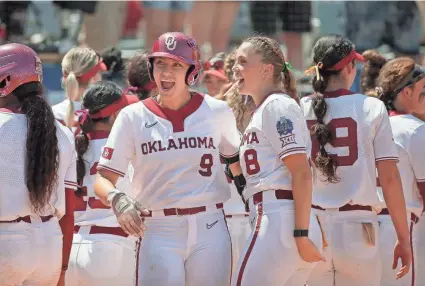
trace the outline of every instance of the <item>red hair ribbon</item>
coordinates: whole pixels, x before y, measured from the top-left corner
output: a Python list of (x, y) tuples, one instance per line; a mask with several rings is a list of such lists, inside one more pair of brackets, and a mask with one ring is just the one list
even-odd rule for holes
[(77, 110), (75, 113), (76, 116), (78, 116), (78, 121), (81, 125), (85, 125), (84, 124), (88, 117), (90, 117), (89, 112), (87, 109), (82, 109), (84, 110)]

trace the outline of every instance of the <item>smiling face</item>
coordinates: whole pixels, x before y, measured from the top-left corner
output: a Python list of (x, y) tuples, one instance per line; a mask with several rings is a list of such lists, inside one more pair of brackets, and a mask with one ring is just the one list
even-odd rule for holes
[(190, 66), (183, 62), (168, 58), (162, 57), (158, 57), (154, 59), (153, 66), (153, 73), (155, 82), (158, 88), (159, 93), (164, 96), (176, 94), (186, 91), (188, 87), (185, 82), (186, 75), (188, 70)]
[(240, 46), (236, 52), (236, 61), (233, 67), (234, 79), (239, 82), (239, 90), (240, 94), (250, 95), (254, 94), (258, 87), (262, 82), (262, 70), (264, 66), (261, 54), (256, 53), (251, 43), (245, 42)]

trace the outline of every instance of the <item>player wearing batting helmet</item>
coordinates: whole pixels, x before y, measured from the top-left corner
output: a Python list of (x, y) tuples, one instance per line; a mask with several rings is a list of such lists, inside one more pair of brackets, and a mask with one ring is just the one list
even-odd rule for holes
[[(200, 93), (189, 91), (189, 87), (195, 84), (200, 72), (199, 48), (194, 39), (182, 33), (172, 32), (161, 35), (155, 43), (149, 58), (149, 74), (158, 87), (158, 95), (127, 107), (122, 110), (115, 122), (99, 162), (95, 192), (104, 203), (112, 206), (121, 225), (127, 233), (143, 237), (138, 252), (138, 285), (198, 285), (213, 286), (229, 284), (231, 272), (231, 245), (223, 211), (223, 203), (230, 198), (230, 190), (220, 162), (220, 155), (228, 163), (235, 177), (241, 174), (238, 152), (240, 141), (234, 115), (226, 103)], [(123, 193), (115, 185), (118, 178), (125, 175), (130, 161), (134, 167), (132, 182), (135, 193), (133, 198)], [(139, 219), (140, 214), (143, 219), (142, 224)]]
[(73, 210), (74, 192), (77, 188), (74, 140), (71, 131), (55, 120), (52, 110), (43, 97), (42, 76), (42, 66), (37, 54), (29, 47), (19, 44), (8, 44), (0, 46), (0, 195), (0, 285), (63, 285), (71, 248), (73, 232)]

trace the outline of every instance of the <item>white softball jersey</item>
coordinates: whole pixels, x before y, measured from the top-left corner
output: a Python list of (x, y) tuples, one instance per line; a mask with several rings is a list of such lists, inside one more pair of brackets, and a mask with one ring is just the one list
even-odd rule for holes
[[(424, 195), (425, 193), (425, 154), (424, 150), (425, 138), (425, 123), (412, 115), (406, 114), (400, 114), (398, 115), (390, 116), (390, 122), (399, 157), (398, 167), (403, 188), (407, 211), (413, 213), (418, 217), (420, 217), (423, 209), (423, 200), (421, 194), (421, 188)], [(381, 202), (383, 208), (386, 206), (383, 196), (382, 189), (378, 186), (378, 196)]]
[[(1, 170), (0, 175), (0, 221), (9, 221), (29, 215), (35, 216), (38, 215), (33, 212), (26, 183), (26, 154), (27, 120), (26, 115), (22, 114), (14, 113), (6, 109), (0, 109), (0, 166)], [(57, 189), (53, 192), (48, 205), (38, 214), (42, 216), (55, 215), (59, 220), (65, 213), (65, 187), (76, 190), (77, 186), (76, 177), (76, 159), (74, 143), (74, 137), (70, 131), (59, 123), (56, 123), (56, 133), (58, 141), (59, 153), (59, 166), (57, 176)]]
[[(82, 182), (79, 182), (84, 193), (75, 197), (75, 209), (74, 213), (75, 225), (93, 225), (113, 227), (119, 227), (116, 217), (110, 207), (104, 205), (94, 193), (94, 186), (96, 177), (98, 161), (101, 155), (102, 149), (105, 145), (110, 132), (108, 131), (94, 131), (87, 134), (89, 138), (89, 146), (83, 158), (86, 164), (86, 173)], [(120, 190), (131, 196), (131, 183), (128, 175), (132, 170), (131, 164), (128, 168), (130, 169), (125, 177), (120, 177), (117, 182), (116, 187)]]
[[(66, 121), (68, 117), (68, 112), (70, 105), (70, 101), (69, 99), (65, 99), (65, 100), (53, 106), (52, 107), (53, 112), (56, 119), (61, 123), (66, 126)], [(78, 133), (79, 129), (78, 120), (78, 116), (74, 115), (75, 124), (72, 130), (75, 134)], [(82, 103), (83, 102), (80, 102), (72, 101), (74, 112), (81, 109)]]
[[(378, 99), (359, 94), (354, 94), (348, 90), (342, 89), (324, 94), (328, 107), (324, 122), (330, 128), (333, 138), (331, 143), (325, 146), (326, 151), (334, 156), (338, 163), (336, 174), (341, 180), (337, 183), (327, 183), (325, 177), (315, 168), (313, 184), (313, 203), (323, 208), (335, 208), (350, 204), (356, 204), (366, 206), (371, 206), (379, 213), (380, 205), (376, 190), (376, 162), (383, 160), (398, 160), (397, 148), (394, 142), (388, 114), (384, 104)], [(313, 111), (313, 101), (311, 96), (301, 99), (301, 106), (309, 128), (316, 123), (316, 117)], [(319, 151), (319, 145), (315, 137), (312, 141), (312, 160), (314, 161)]]
[(149, 210), (158, 210), (177, 207), (186, 208), (222, 203), (230, 199), (230, 192), (229, 185), (225, 178), (220, 160), (220, 154), (228, 158), (237, 156), (240, 142), (240, 138), (236, 125), (234, 114), (226, 102), (217, 100), (207, 95), (193, 93), (190, 101), (178, 111), (162, 108), (153, 97), (122, 109), (115, 122), (99, 162), (98, 169), (105, 169), (124, 176), (130, 161), (134, 168), (134, 175), (131, 176), (133, 192), (140, 203)]
[(292, 190), (292, 181), (290, 173), (287, 167), (283, 164), (281, 160), (286, 157), (294, 154), (303, 153), (310, 154), (311, 144), (310, 136), (301, 109), (295, 101), (287, 95), (282, 93), (273, 93), (266, 98), (254, 112), (251, 120), (244, 133), (240, 150), (240, 160), (242, 169), (247, 181), (247, 186), (243, 193), (245, 199), (248, 199), (256, 193), (268, 190)]

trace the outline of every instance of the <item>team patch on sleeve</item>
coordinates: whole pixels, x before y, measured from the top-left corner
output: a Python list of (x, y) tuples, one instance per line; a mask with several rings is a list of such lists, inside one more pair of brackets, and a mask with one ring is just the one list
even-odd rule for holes
[(276, 124), (276, 128), (282, 142), (282, 148), (290, 144), (294, 144), (296, 143), (295, 138), (295, 134), (293, 134), (293, 125), (292, 121), (284, 117), (281, 117), (279, 121)]
[(110, 160), (112, 157), (114, 149), (108, 147), (104, 147), (102, 154), (102, 157), (105, 159)]

